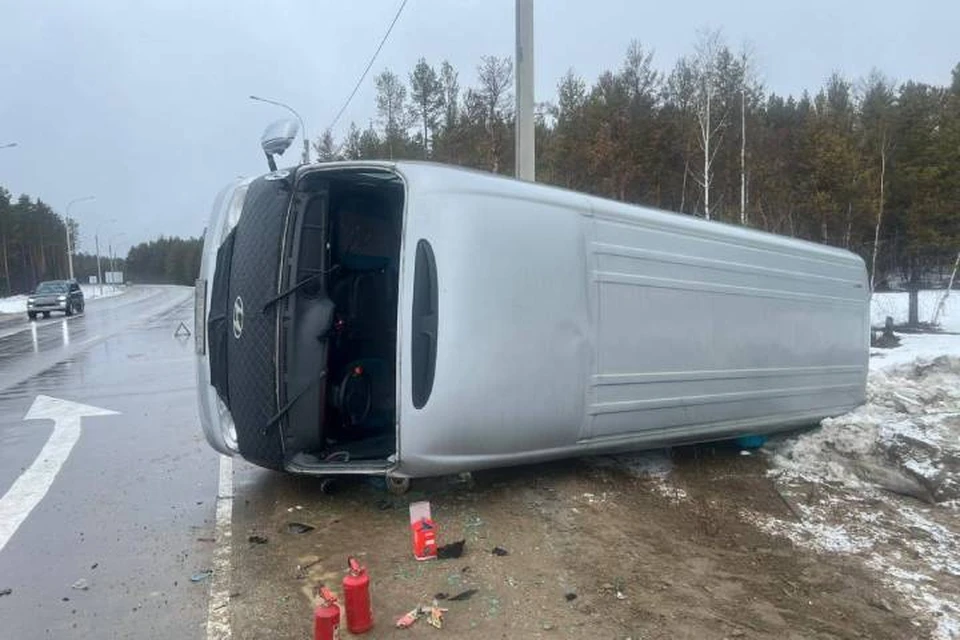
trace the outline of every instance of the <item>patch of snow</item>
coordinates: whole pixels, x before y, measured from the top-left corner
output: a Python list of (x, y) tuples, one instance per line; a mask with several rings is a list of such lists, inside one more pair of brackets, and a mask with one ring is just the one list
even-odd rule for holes
[(26, 311), (26, 307), (27, 295), (17, 295), (8, 297), (0, 298), (0, 313), (9, 314), (18, 313), (22, 313)]
[[(867, 403), (846, 415), (824, 420), (819, 428), (794, 437), (771, 440), (765, 449), (774, 463), (770, 472), (788, 503), (800, 522), (744, 512), (743, 517), (768, 533), (788, 538), (797, 545), (822, 552), (862, 555), (866, 566), (876, 571), (880, 578), (936, 626), (935, 638), (960, 638), (960, 543), (960, 409), (960, 336), (906, 336), (895, 364), (872, 368), (867, 383)], [(903, 495), (934, 503), (929, 508)]]
[[(876, 326), (882, 326), (887, 316), (891, 316), (896, 324), (905, 323), (908, 319), (909, 297), (908, 292), (892, 292), (890, 293), (875, 293), (871, 300), (871, 325)], [(960, 332), (960, 292), (952, 290), (946, 299), (938, 319), (939, 324), (944, 331), (955, 331)], [(924, 290), (919, 292), (918, 299), (918, 314), (920, 322), (931, 322), (944, 295), (947, 290)]]

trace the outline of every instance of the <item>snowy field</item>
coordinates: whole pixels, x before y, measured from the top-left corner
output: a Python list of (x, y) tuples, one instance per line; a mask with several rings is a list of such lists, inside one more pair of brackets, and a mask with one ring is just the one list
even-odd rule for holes
[[(101, 298), (111, 297), (123, 294), (125, 290), (122, 286), (108, 285), (103, 285), (102, 288), (98, 285), (80, 284), (86, 301)], [(15, 296), (0, 298), (0, 314), (9, 314), (26, 313), (27, 294)]]

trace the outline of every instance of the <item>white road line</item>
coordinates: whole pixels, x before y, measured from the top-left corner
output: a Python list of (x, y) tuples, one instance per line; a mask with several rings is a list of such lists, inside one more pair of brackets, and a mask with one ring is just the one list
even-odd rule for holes
[(17, 479), (0, 500), (0, 552), (3, 549), (32, 511), (44, 498), (80, 436), (82, 416), (116, 416), (117, 412), (50, 397), (39, 394), (24, 419), (29, 420), (54, 420), (53, 432), (33, 462)]
[(231, 525), (233, 501), (233, 471), (232, 458), (220, 455), (219, 470), (219, 482), (217, 500), (215, 534), (217, 545), (214, 551), (209, 601), (207, 627), (207, 640), (229, 640), (232, 635), (230, 624), (230, 613), (229, 608), (231, 575), (231, 548), (232, 532)]

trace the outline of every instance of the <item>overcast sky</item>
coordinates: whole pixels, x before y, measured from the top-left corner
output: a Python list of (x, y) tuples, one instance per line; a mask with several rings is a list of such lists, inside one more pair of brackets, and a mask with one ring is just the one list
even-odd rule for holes
[[(18, 148), (0, 150), (0, 184), (17, 195), (24, 192), (47, 201), (61, 214), (71, 199), (93, 193), (97, 201), (76, 204), (72, 212), (81, 225), (82, 250), (92, 250), (94, 227), (124, 253), (131, 244), (161, 235), (200, 235), (216, 192), (233, 176), (259, 174), (267, 168), (257, 142), (265, 124), (286, 114), (281, 109), (247, 99), (253, 93), (289, 103), (301, 112), (312, 137), (326, 128), (349, 93), (399, 5), (401, 0), (112, 0), (5, 0), (0, 7), (0, 143), (17, 142)], [(570, 67), (590, 81), (602, 70), (618, 67), (632, 38), (655, 52), (654, 63), (665, 71), (692, 48), (698, 27), (720, 28), (733, 49), (750, 41), (766, 88), (782, 94), (816, 90), (834, 69), (856, 79), (875, 66), (894, 79), (946, 84), (959, 57), (960, 2), (871, 0), (737, 1), (535, 0), (536, 100), (553, 100), (556, 81)], [(386, 66), (405, 76), (421, 55), (436, 64), (446, 57), (460, 72), (461, 87), (472, 84), (481, 54), (513, 55), (514, 0), (411, 0), (336, 133), (342, 133), (352, 119), (362, 126), (374, 117), (373, 76)], [(298, 148), (285, 153), (284, 161), (294, 161)]]

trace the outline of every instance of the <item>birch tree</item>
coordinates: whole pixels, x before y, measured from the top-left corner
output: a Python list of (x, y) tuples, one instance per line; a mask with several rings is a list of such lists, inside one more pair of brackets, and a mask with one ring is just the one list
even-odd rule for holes
[(697, 182), (703, 190), (704, 218), (711, 219), (710, 197), (715, 158), (719, 150), (724, 130), (728, 123), (728, 110), (717, 101), (719, 85), (718, 59), (725, 48), (719, 31), (704, 31), (700, 33), (692, 64), (696, 83), (694, 96), (696, 117), (698, 126), (698, 140), (702, 153), (702, 169), (696, 177)]

